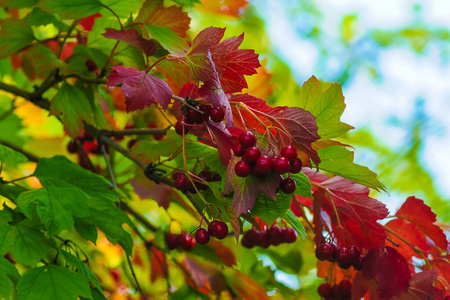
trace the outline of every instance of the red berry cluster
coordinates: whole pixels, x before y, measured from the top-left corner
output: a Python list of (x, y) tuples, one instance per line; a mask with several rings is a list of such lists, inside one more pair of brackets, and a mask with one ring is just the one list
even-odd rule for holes
[(223, 239), (227, 236), (229, 231), (226, 223), (218, 220), (214, 220), (209, 223), (208, 228), (209, 229), (201, 228), (197, 229), (195, 233), (195, 239), (197, 243), (203, 245), (207, 244), (210, 240), (211, 236), (215, 237), (218, 239)]
[(363, 268), (364, 256), (360, 254), (360, 250), (354, 244), (347, 248), (347, 247), (336, 246), (330, 243), (321, 243), (316, 249), (315, 253), (317, 258), (322, 261), (327, 260), (331, 262), (337, 262), (340, 268), (347, 269), (353, 266), (355, 270), (359, 271)]
[(175, 248), (180, 248), (184, 250), (189, 250), (193, 249), (196, 243), (196, 241), (193, 237), (188, 234), (184, 232), (183, 233), (176, 235), (177, 234), (167, 233), (166, 236), (166, 242), (169, 249), (170, 250), (177, 249)]
[[(101, 148), (95, 139), (91, 134), (87, 132), (83, 132), (83, 133), (75, 138), (75, 140), (69, 142), (67, 146), (68, 152), (73, 154), (78, 153), (78, 164), (85, 169), (92, 170), (91, 166), (82, 154), (76, 143), (77, 142), (88, 154), (91, 153), (97, 155), (101, 154)], [(107, 145), (104, 146), (107, 147)]]
[(351, 299), (351, 292), (352, 284), (349, 280), (345, 279), (338, 284), (332, 285), (332, 286), (328, 283), (322, 283), (318, 288), (318, 294), (322, 297), (326, 299), (352, 300)]
[[(223, 122), (225, 115), (224, 111), (222, 107), (206, 105), (201, 105), (199, 106), (195, 106), (195, 108), (203, 112), (203, 114), (189, 107), (184, 110), (185, 111), (184, 116), (185, 116), (184, 121), (185, 124), (200, 124), (205, 121), (211, 120), (215, 122)], [(181, 136), (183, 132), (183, 124), (181, 119), (175, 124), (175, 131)], [(190, 126), (184, 126), (184, 130), (185, 134), (189, 132)]]
[[(179, 190), (183, 191), (188, 190), (191, 194), (195, 194), (197, 192), (195, 188), (196, 186), (198, 190), (202, 190), (204, 191), (209, 189), (209, 186), (201, 182), (194, 179), (195, 187), (191, 181), (188, 176), (186, 176), (183, 172), (179, 171), (172, 175), (172, 179), (174, 180), (174, 186)], [(222, 179), (220, 175), (216, 173), (214, 174), (207, 170), (202, 170), (197, 176), (201, 179), (206, 182), (220, 181)]]
[(296, 241), (297, 237), (294, 229), (287, 227), (280, 228), (279, 226), (274, 225), (269, 229), (260, 231), (255, 228), (248, 230), (243, 236), (241, 242), (244, 247), (250, 249), (255, 246), (259, 246), (263, 248), (267, 248), (271, 245), (277, 246), (282, 243), (292, 243)]
[[(275, 172), (279, 174), (291, 173), (295, 174), (300, 172), (302, 168), (302, 162), (297, 156), (297, 150), (292, 146), (287, 146), (283, 147), (280, 153), (280, 156), (274, 156), (262, 155), (260, 149), (254, 145), (256, 145), (256, 138), (252, 132), (248, 131), (243, 133), (239, 136), (239, 143), (237, 143), (233, 149), (235, 156), (243, 158), (235, 166), (235, 172), (238, 177), (246, 177), (251, 174), (257, 177), (263, 177), (271, 172)], [(280, 188), (285, 194), (290, 194), (294, 192), (296, 187), (296, 181), (289, 177), (281, 179)]]

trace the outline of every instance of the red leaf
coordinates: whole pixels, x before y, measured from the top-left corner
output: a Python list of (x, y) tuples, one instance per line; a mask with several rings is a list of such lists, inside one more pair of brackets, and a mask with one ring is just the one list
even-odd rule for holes
[(223, 272), (229, 287), (231, 288), (238, 299), (255, 300), (269, 300), (269, 297), (266, 292), (265, 289), (252, 280), (251, 278), (237, 270), (231, 268), (227, 268)]
[(415, 274), (413, 274), (410, 281), (410, 286), (406, 294), (393, 298), (400, 300), (419, 300), (442, 299), (445, 297), (445, 292), (433, 286), (435, 280), (436, 280), (439, 273), (437, 270), (428, 270)]
[(163, 0), (147, 0), (143, 5), (135, 22), (143, 22), (143, 23), (166, 28), (170, 29), (182, 37), (187, 37), (186, 31), (190, 28), (190, 19), (187, 13), (182, 11), (182, 6), (176, 6), (164, 7)]
[(163, 184), (158, 184), (144, 177), (142, 178), (130, 179), (129, 182), (133, 187), (135, 191), (140, 197), (142, 199), (148, 198), (150, 197), (156, 201), (158, 205), (166, 209), (169, 207), (170, 203), (172, 188), (167, 185)]
[(209, 276), (205, 271), (195, 260), (188, 257), (186, 257), (184, 261), (186, 265), (186, 267), (191, 275), (192, 279), (198, 288), (200, 288), (204, 287), (207, 282), (209, 285)]
[(400, 295), (408, 290), (411, 277), (409, 270), (407, 261), (405, 259), (398, 251), (393, 248), (386, 246), (383, 252), (381, 253), (374, 249), (371, 249), (365, 257), (364, 265), (362, 271), (363, 275), (365, 279), (371, 279), (375, 278), (378, 284), (379, 297), (388, 299), (391, 297)]
[[(420, 258), (422, 257), (406, 243), (402, 240), (405, 240), (416, 247), (424, 251), (428, 251), (430, 247), (429, 247), (426, 236), (413, 224), (405, 220), (401, 219), (394, 219), (389, 222), (384, 227), (389, 228), (388, 233), (390, 240), (399, 245), (398, 250), (409, 262), (413, 256)], [(403, 239), (400, 239), (396, 236), (399, 236)], [(396, 234), (392, 234), (391, 231), (395, 233)]]
[(96, 13), (96, 14), (86, 17), (80, 20), (79, 25), (81, 25), (85, 31), (92, 31), (95, 21), (96, 18), (102, 17), (102, 14), (100, 13)]
[(151, 282), (155, 282), (158, 277), (163, 276), (165, 277), (168, 272), (168, 268), (165, 253), (153, 247), (151, 250)]
[(232, 250), (221, 242), (215, 240), (211, 240), (208, 244), (214, 251), (222, 260), (225, 266), (230, 267), (237, 264), (235, 255), (234, 254)]
[(102, 34), (107, 38), (123, 41), (135, 47), (144, 52), (145, 56), (152, 56), (157, 53), (157, 48), (156, 44), (152, 41), (146, 39), (139, 35), (139, 34), (135, 29), (123, 30), (117, 30), (110, 28), (106, 28), (106, 33)]
[(230, 162), (231, 156), (231, 148), (233, 148), (234, 144), (229, 134), (224, 128), (220, 128), (216, 125), (224, 127), (226, 126), (223, 123), (215, 124), (212, 122), (208, 122), (207, 126), (208, 126), (214, 141), (216, 144), (219, 153), (219, 157), (221, 161), (222, 165), (226, 166)]
[(443, 250), (447, 250), (447, 240), (443, 230), (436, 225), (432, 224), (436, 221), (436, 214), (432, 212), (430, 207), (426, 205), (423, 200), (413, 197), (408, 197), (401, 207), (397, 212), (395, 216), (406, 220), (417, 227), (424, 234), (428, 236), (437, 246)]
[(446, 282), (450, 282), (450, 263), (447, 259), (439, 258), (435, 258), (437, 259), (430, 260), (428, 261), (430, 265), (430, 267), (439, 271), (439, 276), (444, 278)]
[(155, 101), (162, 105), (162, 107), (166, 109), (171, 100), (172, 92), (166, 83), (157, 76), (141, 72), (133, 68), (120, 66), (116, 66), (112, 68), (111, 74), (107, 77), (108, 81), (108, 86), (114, 86), (122, 83), (122, 90), (126, 97), (127, 113), (139, 109), (143, 109), (146, 107), (150, 107)]

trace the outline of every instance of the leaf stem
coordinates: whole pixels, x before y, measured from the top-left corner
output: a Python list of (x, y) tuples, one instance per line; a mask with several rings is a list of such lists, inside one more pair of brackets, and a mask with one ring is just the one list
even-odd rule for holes
[(154, 62), (153, 63), (152, 65), (146, 68), (145, 73), (147, 73), (160, 62), (168, 57), (166, 56), (168, 55), (165, 55), (161, 57)]
[(102, 4), (102, 6), (111, 12), (117, 19), (121, 28), (122, 30), (123, 28), (123, 26), (119, 16), (114, 12), (111, 8), (104, 4)]

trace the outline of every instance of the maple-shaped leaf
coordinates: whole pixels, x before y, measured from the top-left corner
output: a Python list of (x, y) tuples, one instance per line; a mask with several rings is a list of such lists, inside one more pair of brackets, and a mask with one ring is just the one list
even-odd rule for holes
[(121, 88), (126, 97), (126, 111), (129, 112), (149, 107), (156, 102), (160, 104), (166, 110), (171, 100), (172, 92), (168, 85), (160, 78), (154, 75), (139, 71), (131, 67), (115, 66), (108, 77), (108, 86), (114, 86), (119, 84), (123, 84)]
[(147, 57), (156, 54), (157, 50), (158, 50), (156, 44), (152, 41), (146, 39), (139, 35), (136, 29), (120, 30), (116, 30), (112, 28), (106, 28), (106, 33), (102, 34), (107, 38), (123, 41), (137, 48), (143, 52)]
[(411, 276), (407, 262), (403, 256), (394, 248), (386, 246), (381, 253), (374, 249), (370, 250), (365, 257), (364, 263), (362, 271), (364, 278), (369, 279), (375, 278), (378, 284), (379, 297), (384, 298), (388, 299), (394, 296), (398, 296), (407, 291), (410, 285), (409, 283)]
[(193, 40), (191, 47), (186, 56), (186, 59), (189, 65), (192, 78), (205, 82), (208, 81), (215, 70), (207, 57), (208, 52), (211, 52), (212, 59), (219, 74), (223, 89), (225, 93), (230, 93), (239, 92), (248, 87), (244, 75), (251, 75), (256, 74), (256, 68), (261, 66), (258, 59), (258, 55), (254, 53), (254, 50), (244, 49), (238, 49), (244, 38), (243, 34), (238, 37), (232, 37), (220, 42), (225, 32), (225, 28), (210, 27), (201, 31)]
[[(386, 234), (385, 230), (377, 221), (385, 218), (388, 214), (388, 210), (384, 204), (370, 197), (368, 188), (341, 177), (337, 176), (321, 182), (316, 182), (314, 176), (309, 177), (310, 173), (305, 169), (305, 173), (318, 188), (313, 191), (314, 203), (319, 202), (326, 213), (330, 216), (331, 228), (333, 235), (338, 239), (338, 243), (343, 245), (352, 244), (365, 249), (383, 247), (385, 243)], [(321, 216), (319, 211), (314, 210), (314, 219), (321, 227)]]
[(442, 299), (445, 297), (445, 292), (442, 290), (435, 287), (434, 284), (438, 276), (439, 272), (436, 270), (426, 270), (412, 275), (410, 282), (410, 286), (408, 290), (405, 294), (392, 298), (395, 300), (419, 300)]

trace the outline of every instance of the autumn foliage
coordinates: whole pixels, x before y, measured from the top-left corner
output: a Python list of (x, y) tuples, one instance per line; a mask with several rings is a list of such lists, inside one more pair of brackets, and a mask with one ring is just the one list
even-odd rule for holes
[[(388, 190), (368, 168), (354, 163), (352, 148), (338, 139), (354, 127), (339, 121), (346, 106), (339, 83), (325, 83), (313, 76), (302, 85), (295, 107), (277, 106), (259, 97), (271, 95), (270, 72), (260, 64), (259, 54), (242, 46), (246, 33), (228, 37), (226, 28), (211, 26), (194, 33), (190, 28), (191, 10), (235, 18), (249, 5), (246, 1), (216, 1), (174, 0), (172, 4), (159, 0), (107, 1), (1, 0), (4, 15), (0, 23), (1, 90), (0, 123), (5, 122), (10, 135), (0, 135), (0, 256), (0, 299), (270, 299), (307, 299), (311, 297), (333, 299), (442, 299), (449, 295), (450, 279), (447, 238), (431, 208), (421, 199), (409, 196), (397, 212), (390, 212), (375, 196)], [(25, 140), (16, 128), (35, 125), (40, 114), (53, 121), (52, 137), (41, 137), (37, 149), (26, 144), (39, 135), (33, 132)], [(279, 279), (276, 270), (298, 277), (301, 287), (291, 288), (288, 279)], [(33, 112), (19, 114), (16, 108), (33, 102)], [(303, 279), (313, 268), (319, 280), (312, 283)]]

